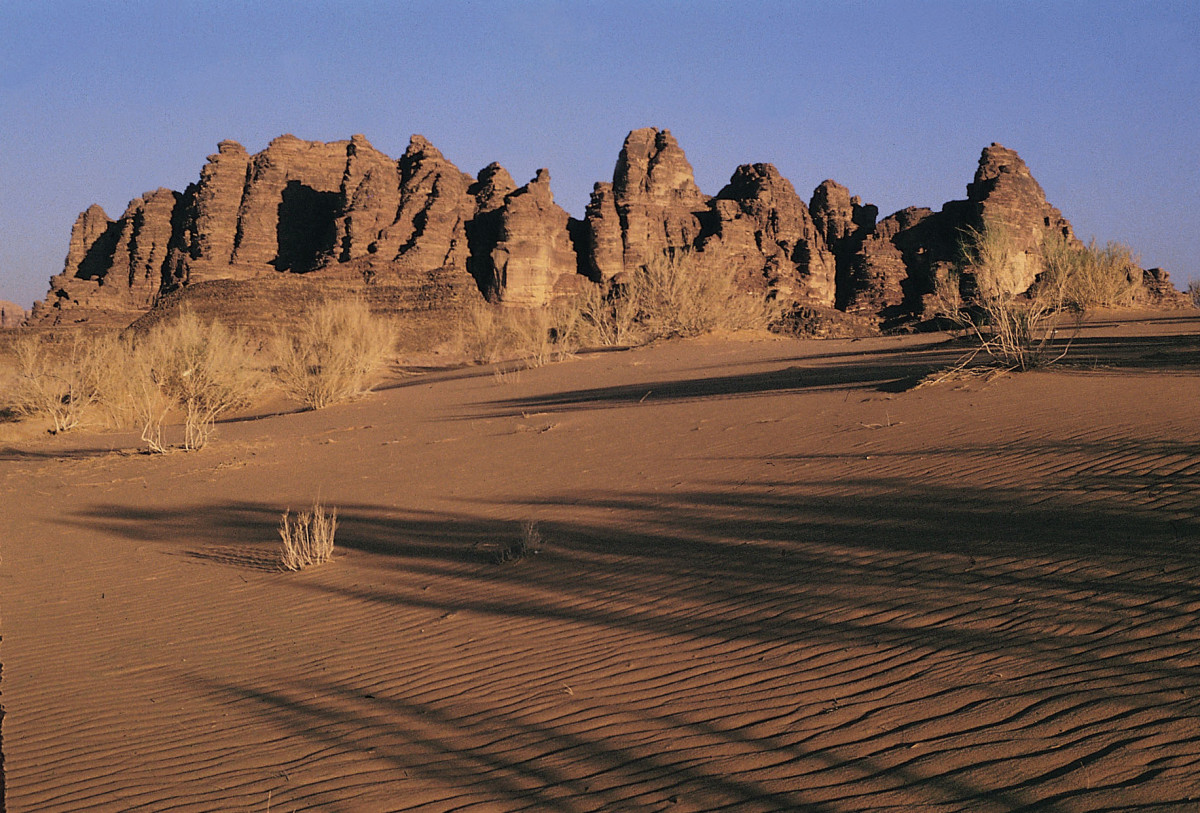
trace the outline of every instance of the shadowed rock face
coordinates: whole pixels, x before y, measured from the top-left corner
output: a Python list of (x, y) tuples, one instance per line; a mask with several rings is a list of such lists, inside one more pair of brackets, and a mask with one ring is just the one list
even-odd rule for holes
[[(919, 313), (939, 274), (955, 261), (963, 230), (1000, 222), (1017, 242), (1032, 279), (1039, 265), (1039, 241), (1048, 229), (1072, 238), (1071, 229), (1016, 153), (995, 143), (984, 149), (965, 200), (947, 202), (939, 212), (910, 206), (885, 218), (832, 179), (819, 184), (807, 205), (771, 163), (738, 166), (727, 186), (711, 199), (699, 190), (685, 154), (669, 131), (646, 127), (629, 133), (620, 151), (611, 182), (596, 183), (583, 220), (573, 220), (553, 200), (546, 171), (519, 189), (505, 169), (492, 163), (472, 179), (417, 134), (401, 158), (393, 161), (358, 134), (346, 142), (307, 142), (286, 134), (253, 156), (235, 141), (223, 141), (185, 193), (160, 189), (133, 200), (120, 218), (112, 221), (98, 205), (84, 210), (73, 227), (64, 272), (52, 278), (47, 300), (34, 306), (33, 320), (58, 319), (67, 310), (143, 311), (172, 289), (211, 280), (254, 280), (283, 273), (316, 272), (386, 282), (392, 291), (410, 291), (427, 310), (477, 293), (514, 305), (537, 306), (586, 282), (602, 282), (668, 255), (691, 251), (697, 273), (732, 267), (745, 287), (769, 292), (783, 301), (890, 318)], [(1146, 277), (1158, 301), (1173, 301), (1165, 271)]]

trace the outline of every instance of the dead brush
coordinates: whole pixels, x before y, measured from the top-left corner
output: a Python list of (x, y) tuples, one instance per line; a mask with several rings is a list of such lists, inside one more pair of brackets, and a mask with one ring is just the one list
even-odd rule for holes
[(527, 520), (522, 523), (520, 536), (501, 545), (494, 555), (494, 564), (501, 565), (519, 561), (539, 553), (543, 540), (536, 521)]
[(315, 501), (311, 511), (302, 512), (293, 519), (289, 510), (283, 513), (279, 527), (279, 533), (282, 541), (281, 562), (283, 568), (290, 571), (301, 571), (311, 566), (329, 561), (333, 557), (335, 535), (338, 526), (336, 508), (327, 513), (319, 501)]
[(396, 331), (387, 320), (372, 313), (364, 300), (356, 299), (326, 302), (304, 312), (300, 326), (276, 335), (273, 344), (275, 363), (273, 370), (275, 377), (286, 393), (312, 410), (357, 398), (367, 393), (392, 356), (396, 342)]

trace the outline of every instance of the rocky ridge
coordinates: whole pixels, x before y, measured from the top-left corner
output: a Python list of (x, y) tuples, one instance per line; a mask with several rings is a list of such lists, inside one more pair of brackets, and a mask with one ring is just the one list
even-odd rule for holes
[[(879, 220), (877, 209), (831, 179), (819, 184), (807, 203), (769, 162), (739, 165), (724, 188), (710, 198), (697, 187), (691, 165), (670, 131), (644, 127), (626, 136), (610, 182), (597, 182), (582, 220), (574, 219), (554, 202), (547, 169), (520, 188), (499, 164), (490, 164), (472, 178), (418, 134), (398, 161), (375, 149), (363, 135), (325, 144), (283, 135), (253, 156), (235, 141), (222, 141), (194, 183), (181, 193), (161, 188), (134, 199), (115, 221), (95, 204), (81, 213), (72, 230), (65, 266), (31, 316), (34, 322), (80, 321), (99, 311), (137, 316), (172, 291), (212, 280), (252, 281), (276, 275), (337, 275), (392, 287), (391, 301), (422, 309), (451, 307), (481, 296), (516, 306), (537, 307), (590, 283), (604, 283), (663, 257), (687, 256), (693, 274), (735, 268), (739, 284), (801, 307), (838, 310), (886, 321), (920, 315), (936, 281), (954, 261), (963, 230), (1000, 221), (1016, 241), (1027, 270), (1019, 288), (1027, 287), (1037, 274), (1040, 239), (1050, 229), (1074, 240), (1070, 224), (1052, 204), (1017, 153), (995, 143), (984, 149), (965, 200), (947, 202), (940, 211), (911, 206)], [(1146, 275), (1150, 301), (1178, 302), (1166, 273), (1157, 268)]]

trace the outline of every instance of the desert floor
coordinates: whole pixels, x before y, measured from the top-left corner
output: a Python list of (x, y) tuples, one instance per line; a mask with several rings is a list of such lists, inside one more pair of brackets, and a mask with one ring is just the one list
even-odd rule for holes
[[(124, 810), (948, 811), (1200, 809), (1200, 313), (1101, 317), (1078, 340), (1067, 363), (1039, 372), (913, 389), (916, 380), (961, 353), (936, 336), (831, 341), (713, 338), (593, 354), (505, 377), (477, 367), (399, 375), (366, 400), (309, 414), (282, 411), (224, 423), (212, 445), (197, 454), (139, 455), (136, 436), (98, 433), (38, 438), (0, 447), (0, 582), (4, 770), (9, 811)], [(319, 497), (340, 512), (337, 559), (297, 575), (276, 569), (278, 518)], [(541, 553), (503, 566), (491, 558), (529, 520), (539, 523)]]

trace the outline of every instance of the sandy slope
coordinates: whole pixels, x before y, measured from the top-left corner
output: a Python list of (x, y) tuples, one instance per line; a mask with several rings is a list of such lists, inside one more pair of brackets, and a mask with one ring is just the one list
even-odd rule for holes
[[(131, 436), (81, 435), (22, 444), (0, 453), (3, 739), (9, 810), (1020, 810), (1198, 810), (1200, 797), (1200, 320), (1193, 316), (1101, 323), (1080, 340), (1071, 366), (960, 387), (906, 388), (952, 353), (924, 338), (826, 342), (708, 340), (586, 356), (503, 381), (476, 369), (407, 377), (360, 404), (224, 424), (214, 445), (196, 455), (141, 456)], [(318, 494), (342, 513), (337, 561), (299, 575), (273, 570), (274, 527), (283, 508), (302, 506)], [(536, 519), (547, 542), (538, 557), (499, 567), (488, 558), (527, 519)]]

